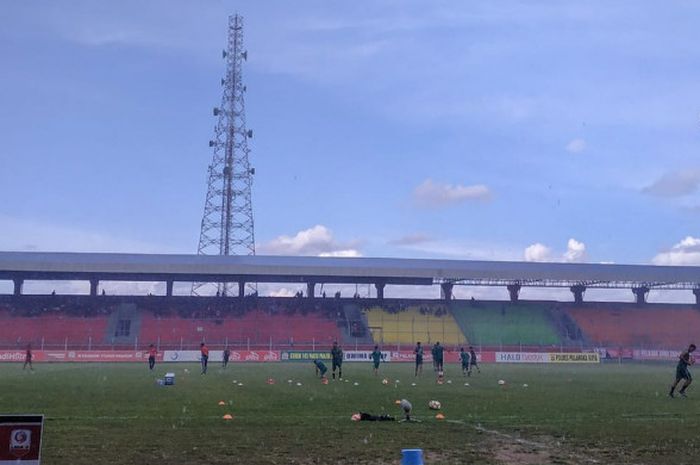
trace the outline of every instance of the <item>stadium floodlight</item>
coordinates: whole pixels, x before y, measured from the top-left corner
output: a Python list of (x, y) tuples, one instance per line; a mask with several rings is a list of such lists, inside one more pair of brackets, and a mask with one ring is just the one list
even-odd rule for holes
[(252, 138), (253, 136), (253, 130), (251, 129), (249, 129), (246, 134), (248, 138)]
[(247, 57), (248, 55), (247, 50), (241, 53), (242, 58), (246, 61), (247, 61)]
[(221, 111), (218, 107), (214, 107), (213, 110), (213, 114), (214, 116), (218, 116), (221, 112)]

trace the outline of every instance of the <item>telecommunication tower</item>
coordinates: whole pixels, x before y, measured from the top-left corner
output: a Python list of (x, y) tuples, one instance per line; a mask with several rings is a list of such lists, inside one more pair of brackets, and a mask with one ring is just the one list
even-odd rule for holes
[[(251, 192), (254, 170), (250, 165), (248, 141), (254, 133), (246, 127), (244, 95), (247, 89), (242, 80), (242, 63), (247, 60), (247, 52), (243, 47), (243, 18), (238, 14), (229, 17), (228, 44), (222, 55), (226, 63), (226, 75), (221, 80), (223, 91), (221, 105), (212, 109), (217, 120), (213, 139), (208, 142), (213, 151), (213, 159), (208, 168), (208, 185), (197, 254), (202, 255), (255, 255), (254, 225)], [(221, 295), (236, 295), (239, 291), (237, 283), (194, 283), (192, 289), (193, 295), (209, 295), (217, 292)], [(248, 284), (248, 290), (255, 290), (254, 285)]]

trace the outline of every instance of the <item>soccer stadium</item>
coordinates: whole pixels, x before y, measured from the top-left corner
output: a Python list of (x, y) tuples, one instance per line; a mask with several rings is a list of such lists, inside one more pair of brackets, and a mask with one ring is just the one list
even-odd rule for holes
[(695, 113), (697, 67), (689, 63), (687, 43), (697, 43), (698, 7), (570, 2), (546, 6), (518, 2), (458, 4), (377, 1), (359, 7), (337, 2), (221, 2), (213, 4), (155, 1), (118, 4), (86, 2), (2, 6), (0, 41), (8, 65), (0, 77), (0, 233), (0, 465), (219, 465), (487, 465), (692, 464), (700, 458), (700, 392), (692, 377), (700, 331), (700, 238), (696, 238), (700, 193)]

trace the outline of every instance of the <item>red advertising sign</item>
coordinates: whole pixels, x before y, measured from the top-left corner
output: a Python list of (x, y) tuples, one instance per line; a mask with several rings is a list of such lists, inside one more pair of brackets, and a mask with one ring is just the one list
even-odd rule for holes
[(5, 415), (0, 417), (0, 465), (40, 465), (41, 442), (43, 423), (43, 415)]
[[(147, 361), (148, 357), (148, 351), (126, 351), (122, 350), (108, 351), (80, 351), (50, 350), (37, 350), (32, 352), (32, 362), (39, 362), (132, 362)], [(0, 350), (0, 362), (25, 362), (26, 351), (22, 350)], [(159, 362), (163, 360), (163, 354), (159, 353), (156, 358)]]

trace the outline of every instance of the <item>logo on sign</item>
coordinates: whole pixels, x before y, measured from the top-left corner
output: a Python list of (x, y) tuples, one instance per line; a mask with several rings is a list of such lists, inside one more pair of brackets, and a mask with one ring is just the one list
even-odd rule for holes
[(24, 429), (17, 429), (11, 431), (10, 438), (10, 453), (16, 457), (21, 457), (25, 455), (30, 451), (31, 441), (31, 431)]

